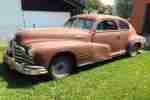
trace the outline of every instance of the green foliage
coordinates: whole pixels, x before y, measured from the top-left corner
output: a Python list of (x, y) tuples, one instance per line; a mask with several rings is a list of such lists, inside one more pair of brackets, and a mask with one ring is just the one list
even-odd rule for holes
[(108, 14), (112, 14), (112, 6), (108, 5), (104, 5), (100, 0), (87, 0), (85, 7), (85, 9), (84, 10), (89, 12), (96, 11), (99, 13), (104, 14), (104, 13)]
[(131, 16), (132, 12), (132, 0), (116, 0), (115, 3), (115, 7), (117, 15), (122, 17), (127, 18)]
[(85, 8), (85, 10), (89, 10), (89, 11), (98, 9), (97, 0), (87, 0)]

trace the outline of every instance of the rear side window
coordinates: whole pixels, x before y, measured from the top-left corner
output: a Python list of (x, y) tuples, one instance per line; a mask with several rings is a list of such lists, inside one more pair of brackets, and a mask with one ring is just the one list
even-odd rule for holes
[(118, 21), (118, 22), (120, 29), (129, 29), (129, 24), (121, 20)]
[(118, 28), (116, 22), (113, 20), (107, 20), (100, 22), (97, 27), (97, 30), (118, 30)]

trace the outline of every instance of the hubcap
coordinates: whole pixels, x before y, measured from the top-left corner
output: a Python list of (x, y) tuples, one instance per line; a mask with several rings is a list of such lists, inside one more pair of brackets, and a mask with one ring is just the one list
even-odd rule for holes
[(69, 73), (68, 65), (63, 62), (56, 64), (52, 66), (52, 74), (57, 77), (59, 78), (64, 77), (70, 74)]

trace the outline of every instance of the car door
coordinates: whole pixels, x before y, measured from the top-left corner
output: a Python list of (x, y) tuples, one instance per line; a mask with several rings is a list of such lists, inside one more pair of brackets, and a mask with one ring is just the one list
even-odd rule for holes
[(119, 50), (120, 52), (120, 33), (118, 29), (118, 26), (115, 20), (111, 19), (106, 19), (100, 22), (96, 25), (96, 32), (94, 36), (93, 41), (96, 43), (109, 45), (111, 49), (111, 53), (113, 54), (114, 52), (114, 54), (118, 52)]
[(124, 49), (125, 51), (128, 45), (128, 38), (130, 33), (129, 29), (130, 31), (130, 26), (128, 22), (121, 20), (117, 20), (118, 26), (119, 26), (120, 34), (120, 48), (123, 52)]

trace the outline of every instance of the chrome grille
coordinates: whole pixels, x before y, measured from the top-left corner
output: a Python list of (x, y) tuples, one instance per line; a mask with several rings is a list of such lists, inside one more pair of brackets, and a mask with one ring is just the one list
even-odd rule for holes
[(34, 64), (33, 61), (34, 63), (33, 58), (33, 57), (28, 54), (28, 49), (24, 47), (26, 46), (23, 46), (15, 42), (13, 46), (15, 47), (13, 47), (14, 49), (14, 57), (16, 62), (23, 64), (27, 64), (31, 65)]

